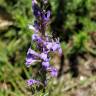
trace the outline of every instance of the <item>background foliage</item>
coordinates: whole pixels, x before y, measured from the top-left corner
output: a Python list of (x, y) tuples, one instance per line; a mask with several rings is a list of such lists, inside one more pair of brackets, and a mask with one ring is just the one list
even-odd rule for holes
[[(96, 64), (96, 11), (96, 1), (94, 0), (50, 0), (49, 3), (49, 7), (52, 11), (49, 31), (53, 36), (54, 37), (59, 37), (60, 39), (64, 55), (61, 59), (61, 64), (59, 64), (55, 63), (55, 67), (56, 66), (60, 69), (59, 72), (60, 73), (58, 79), (52, 80), (55, 82), (50, 82), (47, 89), (45, 93), (39, 92), (35, 92), (37, 93), (32, 96), (96, 96)], [(30, 78), (32, 70), (34, 70), (32, 68), (28, 69), (26, 69), (25, 64), (26, 53), (28, 48), (30, 47), (31, 41), (31, 37), (32, 31), (28, 29), (28, 24), (33, 23), (34, 19), (31, 8), (31, 0), (0, 0), (0, 96), (30, 96), (31, 94), (31, 89), (26, 86), (25, 80), (29, 78)], [(55, 62), (61, 58), (57, 59), (58, 57), (55, 56), (53, 60)], [(91, 83), (92, 86), (90, 88), (88, 87)], [(36, 47), (33, 43), (33, 49)], [(82, 90), (86, 88), (85, 92)], [(82, 93), (84, 95), (79, 95)]]

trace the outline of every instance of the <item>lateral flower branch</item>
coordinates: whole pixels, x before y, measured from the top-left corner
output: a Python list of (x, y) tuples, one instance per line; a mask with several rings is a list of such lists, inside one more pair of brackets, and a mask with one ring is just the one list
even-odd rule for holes
[(62, 54), (62, 50), (60, 44), (59, 39), (57, 39), (53, 40), (51, 35), (50, 37), (46, 32), (46, 28), (48, 25), (48, 21), (49, 23), (51, 13), (49, 9), (48, 11), (46, 8), (48, 1), (46, 0), (41, 0), (40, 3), (35, 0), (32, 0), (32, 5), (33, 13), (35, 17), (34, 25), (32, 26), (33, 25), (29, 25), (29, 28), (33, 30), (34, 32), (34, 34), (32, 36), (32, 41), (36, 42), (36, 47), (38, 48), (38, 52), (35, 51), (30, 48), (28, 50), (26, 58), (26, 66), (29, 67), (34, 63), (39, 62), (41, 65), (40, 70), (39, 70), (41, 74), (43, 77), (43, 79), (41, 80), (37, 80), (32, 78), (32, 79), (27, 80), (28, 87), (29, 86), (31, 86), (35, 84), (41, 84), (46, 85), (46, 74), (49, 73), (51, 73), (49, 74), (53, 77), (56, 77), (58, 74), (58, 70), (52, 66), (50, 64), (51, 57), (49, 55), (50, 52), (55, 52), (57, 51), (60, 56)]

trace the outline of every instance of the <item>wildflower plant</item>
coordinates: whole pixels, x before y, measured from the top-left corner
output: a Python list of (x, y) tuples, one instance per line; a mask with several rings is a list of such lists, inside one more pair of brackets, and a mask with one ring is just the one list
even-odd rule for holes
[(26, 60), (26, 66), (29, 67), (35, 63), (39, 64), (38, 67), (39, 65), (38, 73), (39, 77), (40, 77), (42, 78), (32, 77), (31, 79), (27, 80), (28, 87), (29, 86), (31, 86), (35, 84), (37, 85), (41, 85), (45, 87), (47, 84), (47, 74), (49, 73), (51, 77), (56, 77), (58, 74), (58, 70), (50, 64), (50, 62), (51, 58), (50, 53), (55, 52), (57, 51), (60, 56), (62, 54), (62, 50), (60, 44), (59, 39), (52, 39), (52, 36), (49, 36), (46, 32), (46, 31), (48, 24), (49, 20), (50, 22), (50, 17), (51, 13), (50, 10), (47, 9), (48, 1), (46, 0), (39, 0), (41, 1), (32, 0), (32, 5), (33, 13), (35, 17), (34, 25), (29, 25), (29, 28), (33, 30), (34, 32), (34, 34), (32, 36), (32, 40), (35, 44), (36, 42), (36, 47), (38, 50), (38, 52), (34, 51), (31, 47), (28, 49)]

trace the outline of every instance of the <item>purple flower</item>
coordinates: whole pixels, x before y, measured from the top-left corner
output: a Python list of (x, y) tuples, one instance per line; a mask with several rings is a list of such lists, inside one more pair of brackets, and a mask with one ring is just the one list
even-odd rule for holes
[(39, 84), (40, 82), (36, 80), (32, 79), (28, 79), (30, 80), (27, 80), (27, 85), (30, 86), (35, 84)]
[(37, 34), (33, 34), (32, 36), (32, 40), (37, 42), (38, 44), (43, 43), (43, 39)]
[(43, 15), (43, 18), (46, 22), (49, 21), (50, 17), (50, 13), (51, 14), (49, 10)]
[(50, 66), (49, 62), (42, 62), (42, 65), (46, 68), (48, 68)]
[(47, 69), (50, 73), (52, 77), (57, 77), (58, 73), (57, 69), (52, 67), (51, 67), (47, 68)]
[(52, 52), (53, 51), (55, 51), (60, 48), (60, 44), (59, 44), (55, 42), (53, 42)]
[(37, 40), (38, 36), (38, 34), (34, 34), (33, 33), (32, 38), (33, 41)]
[(39, 57), (38, 58), (39, 54), (30, 48), (29, 48), (27, 53), (26, 62), (26, 66), (29, 67), (30, 67), (31, 64), (37, 62)]
[(27, 56), (26, 61), (26, 66), (28, 67), (32, 66), (30, 65), (34, 63), (38, 61), (36, 60), (35, 59), (31, 57), (30, 59), (30, 57), (28, 58)]
[(41, 59), (45, 61), (49, 60), (48, 59), (48, 57), (46, 53), (41, 53), (40, 56)]
[(47, 43), (45, 40), (44, 45), (44, 47), (45, 45), (48, 51), (54, 51), (52, 52), (57, 51), (59, 51), (57, 52), (61, 55), (62, 54), (62, 50), (59, 42), (51, 41), (53, 42), (49, 41), (51, 42), (47, 41)]
[(33, 54), (31, 55), (35, 56), (39, 57), (39, 53), (36, 52), (30, 48), (29, 47), (27, 54), (28, 55), (29, 54)]
[(48, 42), (47, 41), (46, 46), (48, 50), (52, 49), (53, 45), (52, 42)]

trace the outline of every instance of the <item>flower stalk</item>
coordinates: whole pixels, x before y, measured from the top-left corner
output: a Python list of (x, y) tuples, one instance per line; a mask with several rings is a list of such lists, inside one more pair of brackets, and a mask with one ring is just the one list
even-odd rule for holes
[(36, 84), (37, 84), (37, 85), (42, 83), (45, 87), (46, 85), (46, 83), (47, 79), (46, 74), (49, 72), (52, 77), (56, 77), (58, 74), (58, 73), (57, 69), (53, 67), (50, 63), (51, 57), (49, 55), (50, 52), (55, 52), (57, 51), (60, 56), (62, 54), (62, 50), (60, 44), (59, 39), (54, 40), (53, 41), (52, 36), (47, 35), (46, 30), (47, 25), (48, 27), (48, 21), (49, 23), (51, 13), (49, 9), (48, 11), (46, 7), (48, 2), (47, 0), (42, 0), (39, 2), (35, 1), (37, 0), (32, 0), (32, 5), (33, 13), (35, 17), (36, 21), (35, 19), (33, 27), (32, 25), (29, 25), (29, 29), (30, 27), (34, 32), (34, 34), (32, 36), (32, 41), (36, 42), (36, 46), (39, 52), (37, 52), (33, 50), (30, 47), (28, 50), (26, 60), (26, 66), (29, 67), (34, 63), (39, 62), (40, 64), (39, 70), (38, 73), (39, 77), (42, 77), (38, 80), (33, 79), (33, 78), (28, 80), (27, 83), (30, 86)]

